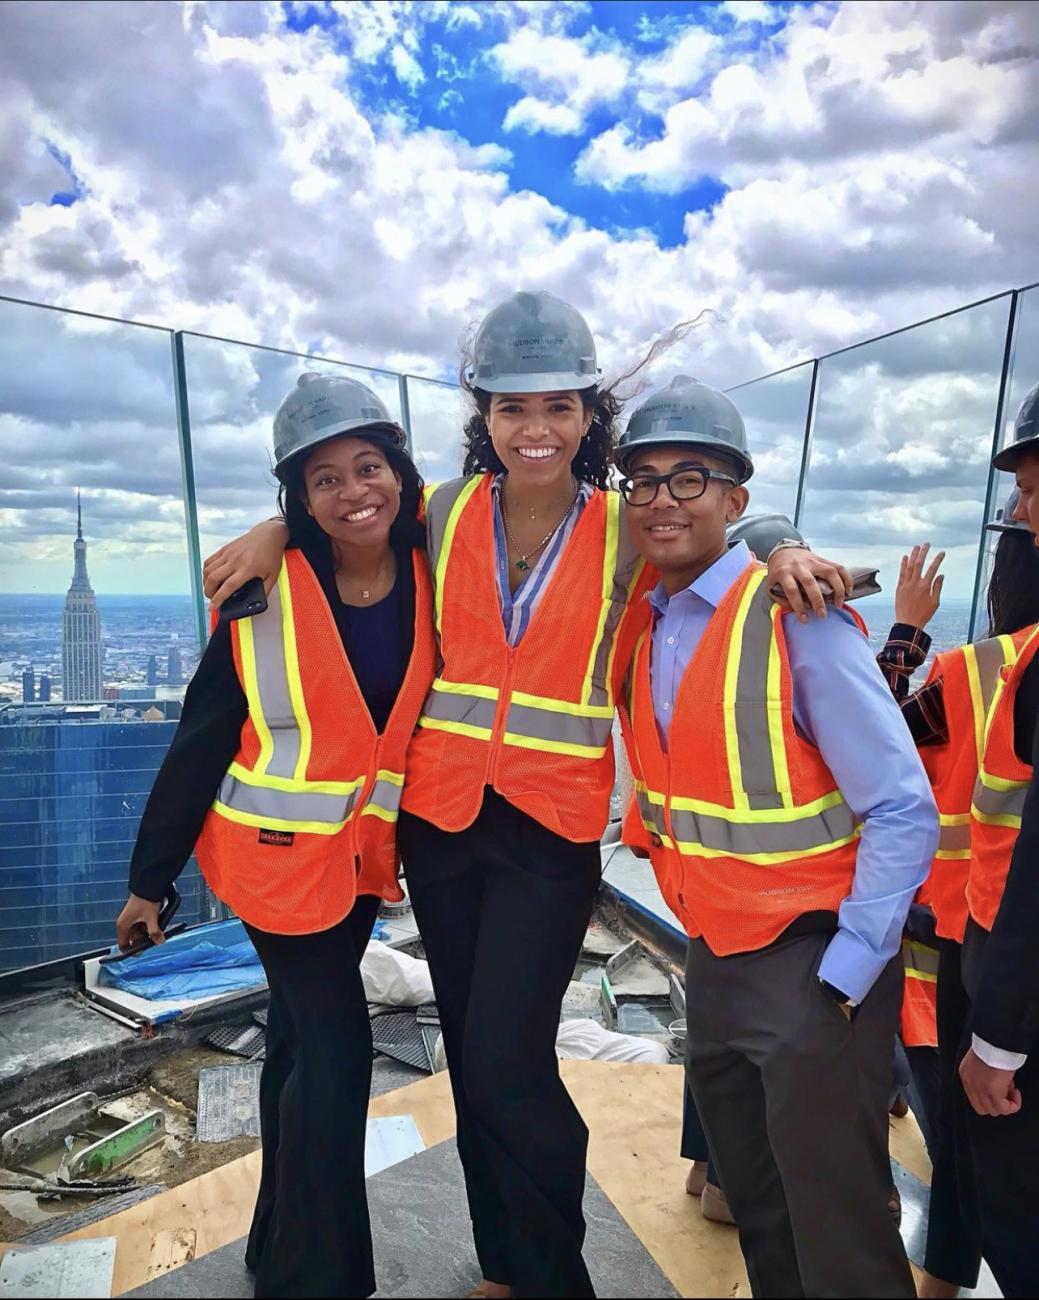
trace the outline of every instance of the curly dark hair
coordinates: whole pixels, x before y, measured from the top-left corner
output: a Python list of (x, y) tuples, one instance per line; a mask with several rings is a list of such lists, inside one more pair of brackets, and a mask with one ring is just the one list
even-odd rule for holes
[[(402, 433), (397, 425), (389, 426), (375, 426), (352, 432), (352, 436), (364, 438), (379, 450), (402, 481), (399, 512), (390, 529), (389, 540), (395, 551), (402, 552), (425, 547), (425, 527), (419, 516), (425, 482), (407, 451), (396, 445), (394, 438)], [(305, 488), (304, 471), (311, 454), (324, 443), (317, 443), (308, 454), (294, 457), (283, 469), (277, 499), (278, 511), (289, 529), (289, 547), (309, 547), (331, 542), (328, 536), (308, 512), (304, 504)]]
[[(694, 319), (679, 323), (656, 340), (642, 357), (631, 368), (609, 381), (579, 391), (584, 410), (591, 413), (591, 422), (572, 464), (572, 472), (577, 479), (603, 489), (608, 487), (614, 451), (619, 433), (619, 420), (626, 404), (645, 387), (644, 371), (676, 342), (712, 313), (705, 311)], [(463, 341), (459, 382), (462, 389), (470, 397), (471, 411), (463, 427), (464, 460), (463, 473), (467, 477), (482, 472), (503, 473), (505, 467), (494, 448), (487, 422), (492, 394), (468, 382), (467, 373), (473, 367), (473, 344), (475, 333), (472, 329), (468, 338)]]
[(1031, 533), (1023, 530), (1012, 530), (1001, 533), (996, 549), (987, 597), (988, 612), (990, 625), (989, 636), (1013, 634), (1039, 621), (1039, 555)]

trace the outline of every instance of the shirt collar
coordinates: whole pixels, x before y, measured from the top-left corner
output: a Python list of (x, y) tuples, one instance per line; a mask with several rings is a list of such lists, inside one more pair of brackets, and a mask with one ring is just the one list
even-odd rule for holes
[[(687, 591), (699, 597), (713, 608), (717, 608), (726, 594), (753, 558), (745, 542), (740, 541), (725, 553), (687, 587), (670, 599), (674, 599)], [(661, 580), (649, 595), (650, 604), (657, 614), (665, 614), (669, 600)]]

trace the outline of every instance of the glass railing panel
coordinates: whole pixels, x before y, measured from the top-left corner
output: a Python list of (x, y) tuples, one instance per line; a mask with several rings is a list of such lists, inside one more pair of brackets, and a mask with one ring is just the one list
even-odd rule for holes
[(937, 651), (965, 641), (969, 635), (971, 612), (1010, 299), (1005, 295), (821, 360), (801, 526), (814, 548), (847, 564), (878, 566), (884, 593), (859, 605), (877, 645), (883, 642), (890, 627), (900, 558), (914, 543), (926, 541), (947, 552), (942, 606), (929, 627)]
[(412, 436), (412, 451), (421, 474), (427, 483), (438, 483), (460, 475), (462, 471), (462, 425), (465, 417), (462, 391), (457, 386), (408, 375), (406, 379)]
[[(1018, 300), (1013, 345), (1000, 433), (1000, 445), (1012, 444), (1015, 420), (1024, 397), (1039, 381), (1039, 288), (1033, 288), (1020, 294)], [(989, 628), (987, 599), (995, 553), (1001, 537), (1000, 532), (986, 531), (984, 542), (984, 556), (975, 636), (984, 636)], [(1014, 474), (995, 472), (990, 507), (990, 519), (1001, 518), (1010, 492), (1014, 485)], [(1022, 542), (1009, 542), (1008, 546), (1021, 546)]]
[(747, 431), (749, 447), (755, 468), (748, 486), (751, 498), (748, 513), (780, 512), (793, 519), (796, 504), (798, 480), (800, 476), (811, 388), (813, 362), (807, 363), (746, 383), (728, 392), (743, 417)]
[[(169, 332), (0, 300), (0, 453), (5, 469), (0, 510), (0, 970), (34, 964), (111, 943), (114, 919), (125, 900), (130, 856), (146, 797), (176, 726), (185, 688), (199, 656), (192, 611)], [(193, 862), (180, 877), (185, 921), (207, 917), (209, 900)]]

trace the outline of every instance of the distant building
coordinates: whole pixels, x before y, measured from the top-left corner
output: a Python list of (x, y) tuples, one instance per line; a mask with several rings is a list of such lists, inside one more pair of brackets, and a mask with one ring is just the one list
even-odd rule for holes
[[(125, 899), (130, 860), (140, 819), (153, 781), (177, 725), (168, 711), (164, 722), (155, 715), (164, 706), (149, 707), (137, 721), (102, 717), (103, 708), (78, 705), (27, 706), (17, 702), (0, 708), (0, 778), (5, 824), (0, 847), (0, 971), (108, 946), (112, 942), (114, 918)], [(205, 890), (193, 859), (177, 881), (184, 901), (177, 919), (194, 923), (223, 914)]]
[(36, 698), (35, 687), (35, 674), (33, 668), (31, 667), (22, 673), (22, 694), (24, 703), (34, 703)]
[(153, 654), (148, 659), (146, 681), (148, 686), (154, 686), (158, 684), (158, 679), (157, 656)]
[(75, 566), (73, 578), (65, 600), (63, 627), (63, 696), (66, 701), (92, 701), (102, 698), (102, 655), (100, 622), (95, 595), (89, 581), (86, 564), (86, 545), (82, 531), (81, 504), (77, 496), (77, 535), (74, 545)]
[(41, 674), (38, 686), (38, 700), (42, 703), (48, 703), (51, 699), (51, 692), (52, 686), (50, 677), (46, 674)]
[(179, 645), (176, 640), (176, 633), (168, 652), (167, 675), (167, 685), (172, 686), (181, 686), (184, 680), (183, 671), (183, 665)]

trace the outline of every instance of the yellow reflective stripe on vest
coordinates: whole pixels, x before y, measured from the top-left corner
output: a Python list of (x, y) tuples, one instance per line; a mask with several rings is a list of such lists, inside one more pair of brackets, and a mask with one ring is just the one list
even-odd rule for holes
[[(478, 474), (468, 479), (443, 485), (428, 497), (429, 552), (434, 578), (435, 600), (435, 624), (438, 637), (442, 632), (442, 616), (446, 574), (453, 541), (461, 514), (485, 476)], [(440, 530), (441, 504), (446, 507), (446, 517)]]
[(938, 950), (911, 939), (903, 938), (901, 948), (905, 977), (936, 984), (938, 977), (939, 954)]
[(939, 845), (935, 857), (944, 860), (964, 860), (971, 858), (970, 825), (970, 814), (940, 814), (940, 826)]
[(377, 773), (375, 782), (360, 815), (365, 816), (371, 815), (391, 823), (397, 820), (404, 778), (404, 774), (381, 768)]
[(617, 633), (635, 587), (645, 567), (645, 561), (638, 555), (622, 518), (622, 500), (617, 492), (608, 492), (606, 496), (606, 520), (600, 615), (595, 638), (587, 665), (581, 704), (613, 707), (612, 677), (617, 645)]
[(419, 726), (488, 741), (492, 738), (499, 694), (498, 688), (476, 684), (451, 682), (438, 677), (433, 682), (419, 719)]
[(310, 746), (310, 725), (303, 700), (296, 649), (287, 568), (283, 563), (278, 580), (268, 596), (268, 609), (252, 618), (240, 620), (239, 639), (250, 717), (260, 739), (261, 748), (254, 771), (302, 781)]
[(292, 778), (283, 778), (268, 774), (262, 774), (244, 767), (236, 761), (229, 766), (228, 774), (249, 785), (289, 792), (315, 793), (348, 796), (363, 786), (365, 779), (363, 775), (349, 781), (311, 781), (299, 782)]
[(996, 697), (1001, 679), (1000, 673), (1003, 666), (1014, 661), (1016, 653), (1012, 637), (1007, 634), (975, 643), (967, 644), (963, 649), (974, 723), (976, 751), (979, 769), (982, 763), (987, 721)]
[(724, 684), (724, 713), (728, 767), (735, 808), (748, 810), (775, 809), (792, 806), (791, 790), (782, 728), (781, 665), (775, 623), (778, 613), (765, 585), (767, 574), (763, 568), (753, 573), (741, 596), (731, 635)]
[(292, 595), (287, 566), (283, 564), (276, 583), (281, 594), (282, 612), (281, 620), (285, 674), (294, 717), (298, 731), (298, 750), (293, 776), (298, 782), (304, 779), (311, 755), (312, 741), (312, 729), (305, 702), (299, 665)]
[(663, 845), (673, 849), (674, 844), (669, 835), (664, 820), (663, 795), (651, 797), (647, 787), (641, 782), (635, 782), (635, 796), (643, 826), (658, 837)]

